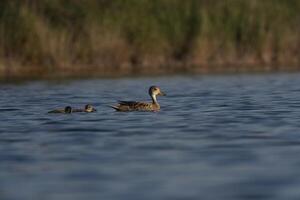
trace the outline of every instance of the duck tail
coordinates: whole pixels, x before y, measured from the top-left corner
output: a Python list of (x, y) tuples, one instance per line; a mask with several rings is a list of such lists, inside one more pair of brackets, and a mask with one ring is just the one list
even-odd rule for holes
[(107, 106), (116, 110), (116, 111), (120, 111), (119, 107), (113, 105), (109, 105)]

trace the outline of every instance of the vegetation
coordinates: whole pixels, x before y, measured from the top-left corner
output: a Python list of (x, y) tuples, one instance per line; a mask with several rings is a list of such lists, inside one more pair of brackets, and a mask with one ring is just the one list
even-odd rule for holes
[(300, 62), (300, 0), (158, 0), (39, 0), (0, 0), (0, 77), (32, 75), (41, 76), (51, 74), (76, 74), (113, 75), (124, 75), (149, 73), (190, 72), (237, 71), (244, 70), (249, 71), (281, 69), (285, 70), (296, 69)]

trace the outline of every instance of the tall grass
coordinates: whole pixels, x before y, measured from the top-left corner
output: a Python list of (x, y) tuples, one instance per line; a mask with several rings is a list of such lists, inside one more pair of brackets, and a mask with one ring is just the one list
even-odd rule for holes
[(137, 73), (143, 71), (159, 70), (166, 69), (170, 70), (177, 67), (187, 69), (191, 66), (198, 68), (205, 68), (209, 71), (211, 65), (220, 65), (224, 66), (235, 65), (299, 65), (300, 37), (300, 0), (292, 0), (184, 0), (91, 0), (87, 1), (79, 0), (1, 0), (0, 5), (0, 67), (5, 68), (11, 68), (18, 64), (21, 69), (34, 66), (51, 72), (59, 70), (71, 70), (75, 68), (118, 72), (123, 70), (129, 73)]

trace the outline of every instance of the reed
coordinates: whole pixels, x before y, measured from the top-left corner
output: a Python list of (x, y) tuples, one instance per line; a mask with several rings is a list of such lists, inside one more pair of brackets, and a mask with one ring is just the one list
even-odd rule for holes
[(123, 75), (156, 72), (160, 73), (184, 71), (197, 71), (208, 72), (216, 70), (223, 71), (229, 70), (238, 71), (264, 70), (266, 69), (275, 70), (279, 69), (288, 70), (293, 66), (297, 70), (300, 62), (300, 1), (296, 0), (184, 0), (91, 0), (87, 1), (79, 0), (1, 0), (0, 5), (0, 76), (9, 76), (13, 74), (32, 74), (36, 73), (38, 77), (43, 74), (60, 73), (81, 74), (82, 70), (88, 74), (92, 71), (96, 74)]

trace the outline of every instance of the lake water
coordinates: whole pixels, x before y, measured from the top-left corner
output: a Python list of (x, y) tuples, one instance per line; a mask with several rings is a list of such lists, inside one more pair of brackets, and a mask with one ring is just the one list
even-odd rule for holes
[[(266, 75), (182, 76), (146, 78), (75, 80), (58, 82), (48, 81), (27, 82), (22, 84), (0, 84), (0, 200), (109, 200), (192, 199), (219, 200), (250, 199), (277, 200), (288, 199), (300, 199), (300, 74), (270, 74)], [(158, 98), (161, 105), (161, 111), (156, 113), (142, 112), (118, 113), (107, 106), (119, 100), (149, 100), (148, 89), (149, 85), (158, 85), (168, 96)], [(82, 107), (89, 102), (99, 110), (95, 113), (47, 114), (49, 110), (66, 106)]]

